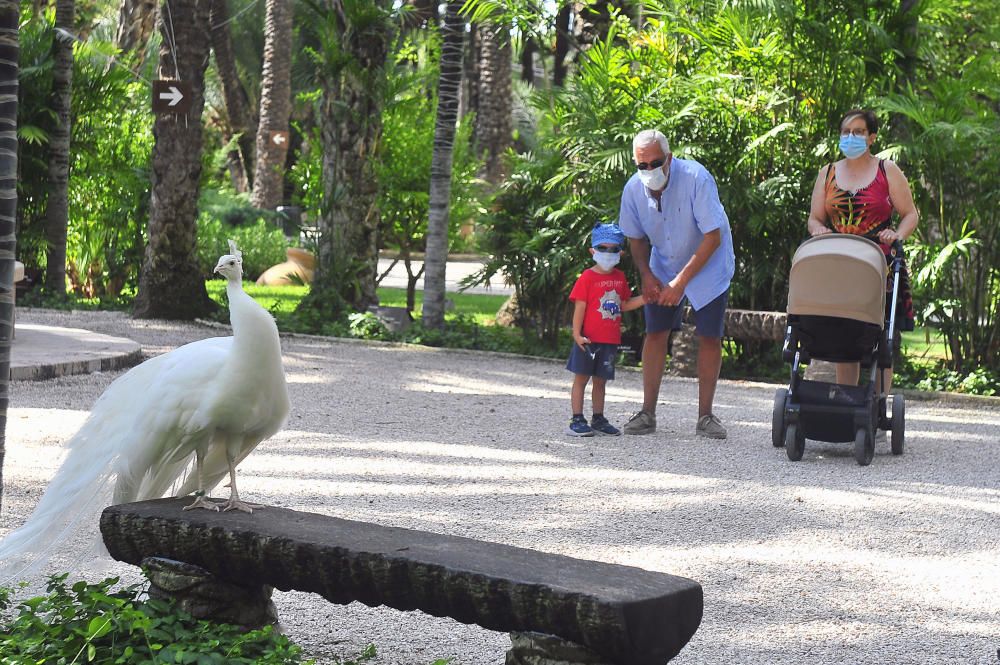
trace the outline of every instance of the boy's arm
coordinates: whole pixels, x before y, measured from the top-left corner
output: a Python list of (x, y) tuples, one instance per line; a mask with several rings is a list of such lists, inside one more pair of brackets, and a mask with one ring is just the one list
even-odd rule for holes
[(629, 298), (622, 306), (622, 311), (630, 311), (636, 309), (645, 305), (646, 303), (645, 297), (642, 295)]
[(574, 342), (583, 350), (585, 344), (589, 344), (590, 340), (582, 334), (582, 328), (585, 316), (586, 306), (586, 302), (582, 300), (576, 300), (574, 303), (574, 308), (572, 325)]

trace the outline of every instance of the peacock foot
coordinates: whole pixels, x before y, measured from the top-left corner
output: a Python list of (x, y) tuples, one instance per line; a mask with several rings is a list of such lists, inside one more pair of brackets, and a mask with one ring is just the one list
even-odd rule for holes
[(195, 501), (189, 505), (182, 508), (186, 511), (198, 508), (215, 511), (219, 511), (220, 507), (219, 505), (209, 500), (203, 496), (196, 496)]
[(254, 508), (260, 508), (262, 505), (244, 502), (240, 500), (231, 498), (220, 505), (223, 512), (227, 512), (232, 510), (236, 510), (248, 513), (252, 513)]

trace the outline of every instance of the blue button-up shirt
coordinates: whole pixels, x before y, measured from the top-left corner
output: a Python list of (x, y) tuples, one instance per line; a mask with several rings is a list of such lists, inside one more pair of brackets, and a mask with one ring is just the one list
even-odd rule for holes
[(720, 201), (716, 184), (710, 173), (697, 161), (672, 158), (668, 186), (662, 193), (659, 207), (636, 173), (629, 179), (622, 194), (619, 225), (628, 238), (648, 238), (651, 245), (650, 267), (654, 275), (665, 285), (677, 276), (694, 254), (706, 233), (721, 229), (721, 243), (703, 267), (688, 283), (684, 293), (695, 310), (701, 309), (728, 289), (735, 270), (735, 258), (729, 221)]

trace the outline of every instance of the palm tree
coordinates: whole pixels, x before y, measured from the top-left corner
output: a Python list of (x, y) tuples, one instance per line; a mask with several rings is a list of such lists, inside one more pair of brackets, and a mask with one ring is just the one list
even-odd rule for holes
[(213, 0), (211, 11), (211, 36), (216, 68), (222, 85), (228, 123), (226, 141), (237, 135), (236, 146), (228, 152), (227, 157), (231, 178), (237, 192), (247, 192), (251, 189), (254, 159), (254, 137), (256, 130), (248, 95), (239, 78), (233, 47), (228, 13), (227, 0)]
[(59, 299), (66, 299), (66, 260), (71, 120), (73, 54), (73, 39), (66, 33), (74, 30), (75, 0), (57, 0), (56, 5), (55, 23), (56, 35), (53, 44), (53, 62), (52, 108), (58, 120), (50, 136), (49, 145), (49, 190), (46, 207), (45, 231), (47, 248), (45, 290)]
[(115, 42), (117, 47), (125, 53), (137, 52), (141, 56), (144, 52), (155, 25), (157, 6), (157, 0), (121, 0), (119, 11), (119, 19)]
[(209, 298), (196, 261), (196, 223), (203, 138), (201, 120), (204, 103), (204, 75), (209, 56), (209, 3), (197, 0), (164, 0), (157, 23), (163, 36), (159, 52), (159, 76), (189, 83), (192, 93), (190, 110), (186, 113), (164, 113), (157, 116), (154, 123), (154, 145), (151, 160), (152, 186), (148, 240), (134, 306), (134, 316), (142, 318), (192, 319), (211, 312), (217, 307)]
[(266, 6), (264, 59), (259, 121), (256, 139), (256, 166), (252, 198), (253, 205), (259, 208), (274, 209), (282, 202), (283, 195), (284, 169), (288, 146), (288, 132), (291, 109), (291, 77), (293, 6), (286, 0), (267, 0)]
[(19, 4), (18, 0), (0, 0), (0, 504), (2, 504), (2, 474), (5, 451), (5, 438), (9, 393), (9, 373), (11, 342), (13, 334), (14, 297), (13, 273), (16, 249), (15, 222), (17, 203), (17, 117), (19, 44), (18, 40)]
[(384, 87), (386, 61), (393, 34), (390, 22), (392, 0), (324, 0), (311, 26), (319, 32), (318, 63), (323, 92), (318, 113), (323, 155), (322, 159), (323, 205), (318, 217), (317, 268), (310, 292), (299, 307), (323, 312), (324, 316), (336, 316), (344, 311), (345, 304), (358, 311), (376, 303), (377, 246), (376, 241), (379, 217), (376, 205), (377, 187), (372, 161), (381, 133), (382, 91)]
[(512, 68), (509, 25), (502, 21), (479, 24), (476, 32), (479, 42), (480, 59), (478, 69), (479, 80), (477, 97), (479, 101), (474, 129), (474, 140), (480, 155), (485, 159), (485, 179), (494, 184), (500, 183), (503, 173), (503, 155), (511, 144), (512, 134)]
[(430, 327), (442, 328), (444, 324), (445, 272), (448, 249), (448, 228), (453, 149), (459, 92), (462, 76), (465, 22), (460, 13), (464, 0), (450, 0), (447, 4), (443, 30), (439, 72), (438, 97), (429, 197), (429, 214), (426, 244), (423, 322)]

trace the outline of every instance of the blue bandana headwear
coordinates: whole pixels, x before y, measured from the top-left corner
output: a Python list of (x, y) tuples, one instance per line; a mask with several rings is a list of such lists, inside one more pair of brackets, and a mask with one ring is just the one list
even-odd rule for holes
[(607, 224), (598, 223), (594, 227), (591, 235), (592, 247), (596, 247), (603, 244), (620, 246), (625, 244), (625, 236), (618, 225), (609, 223)]

